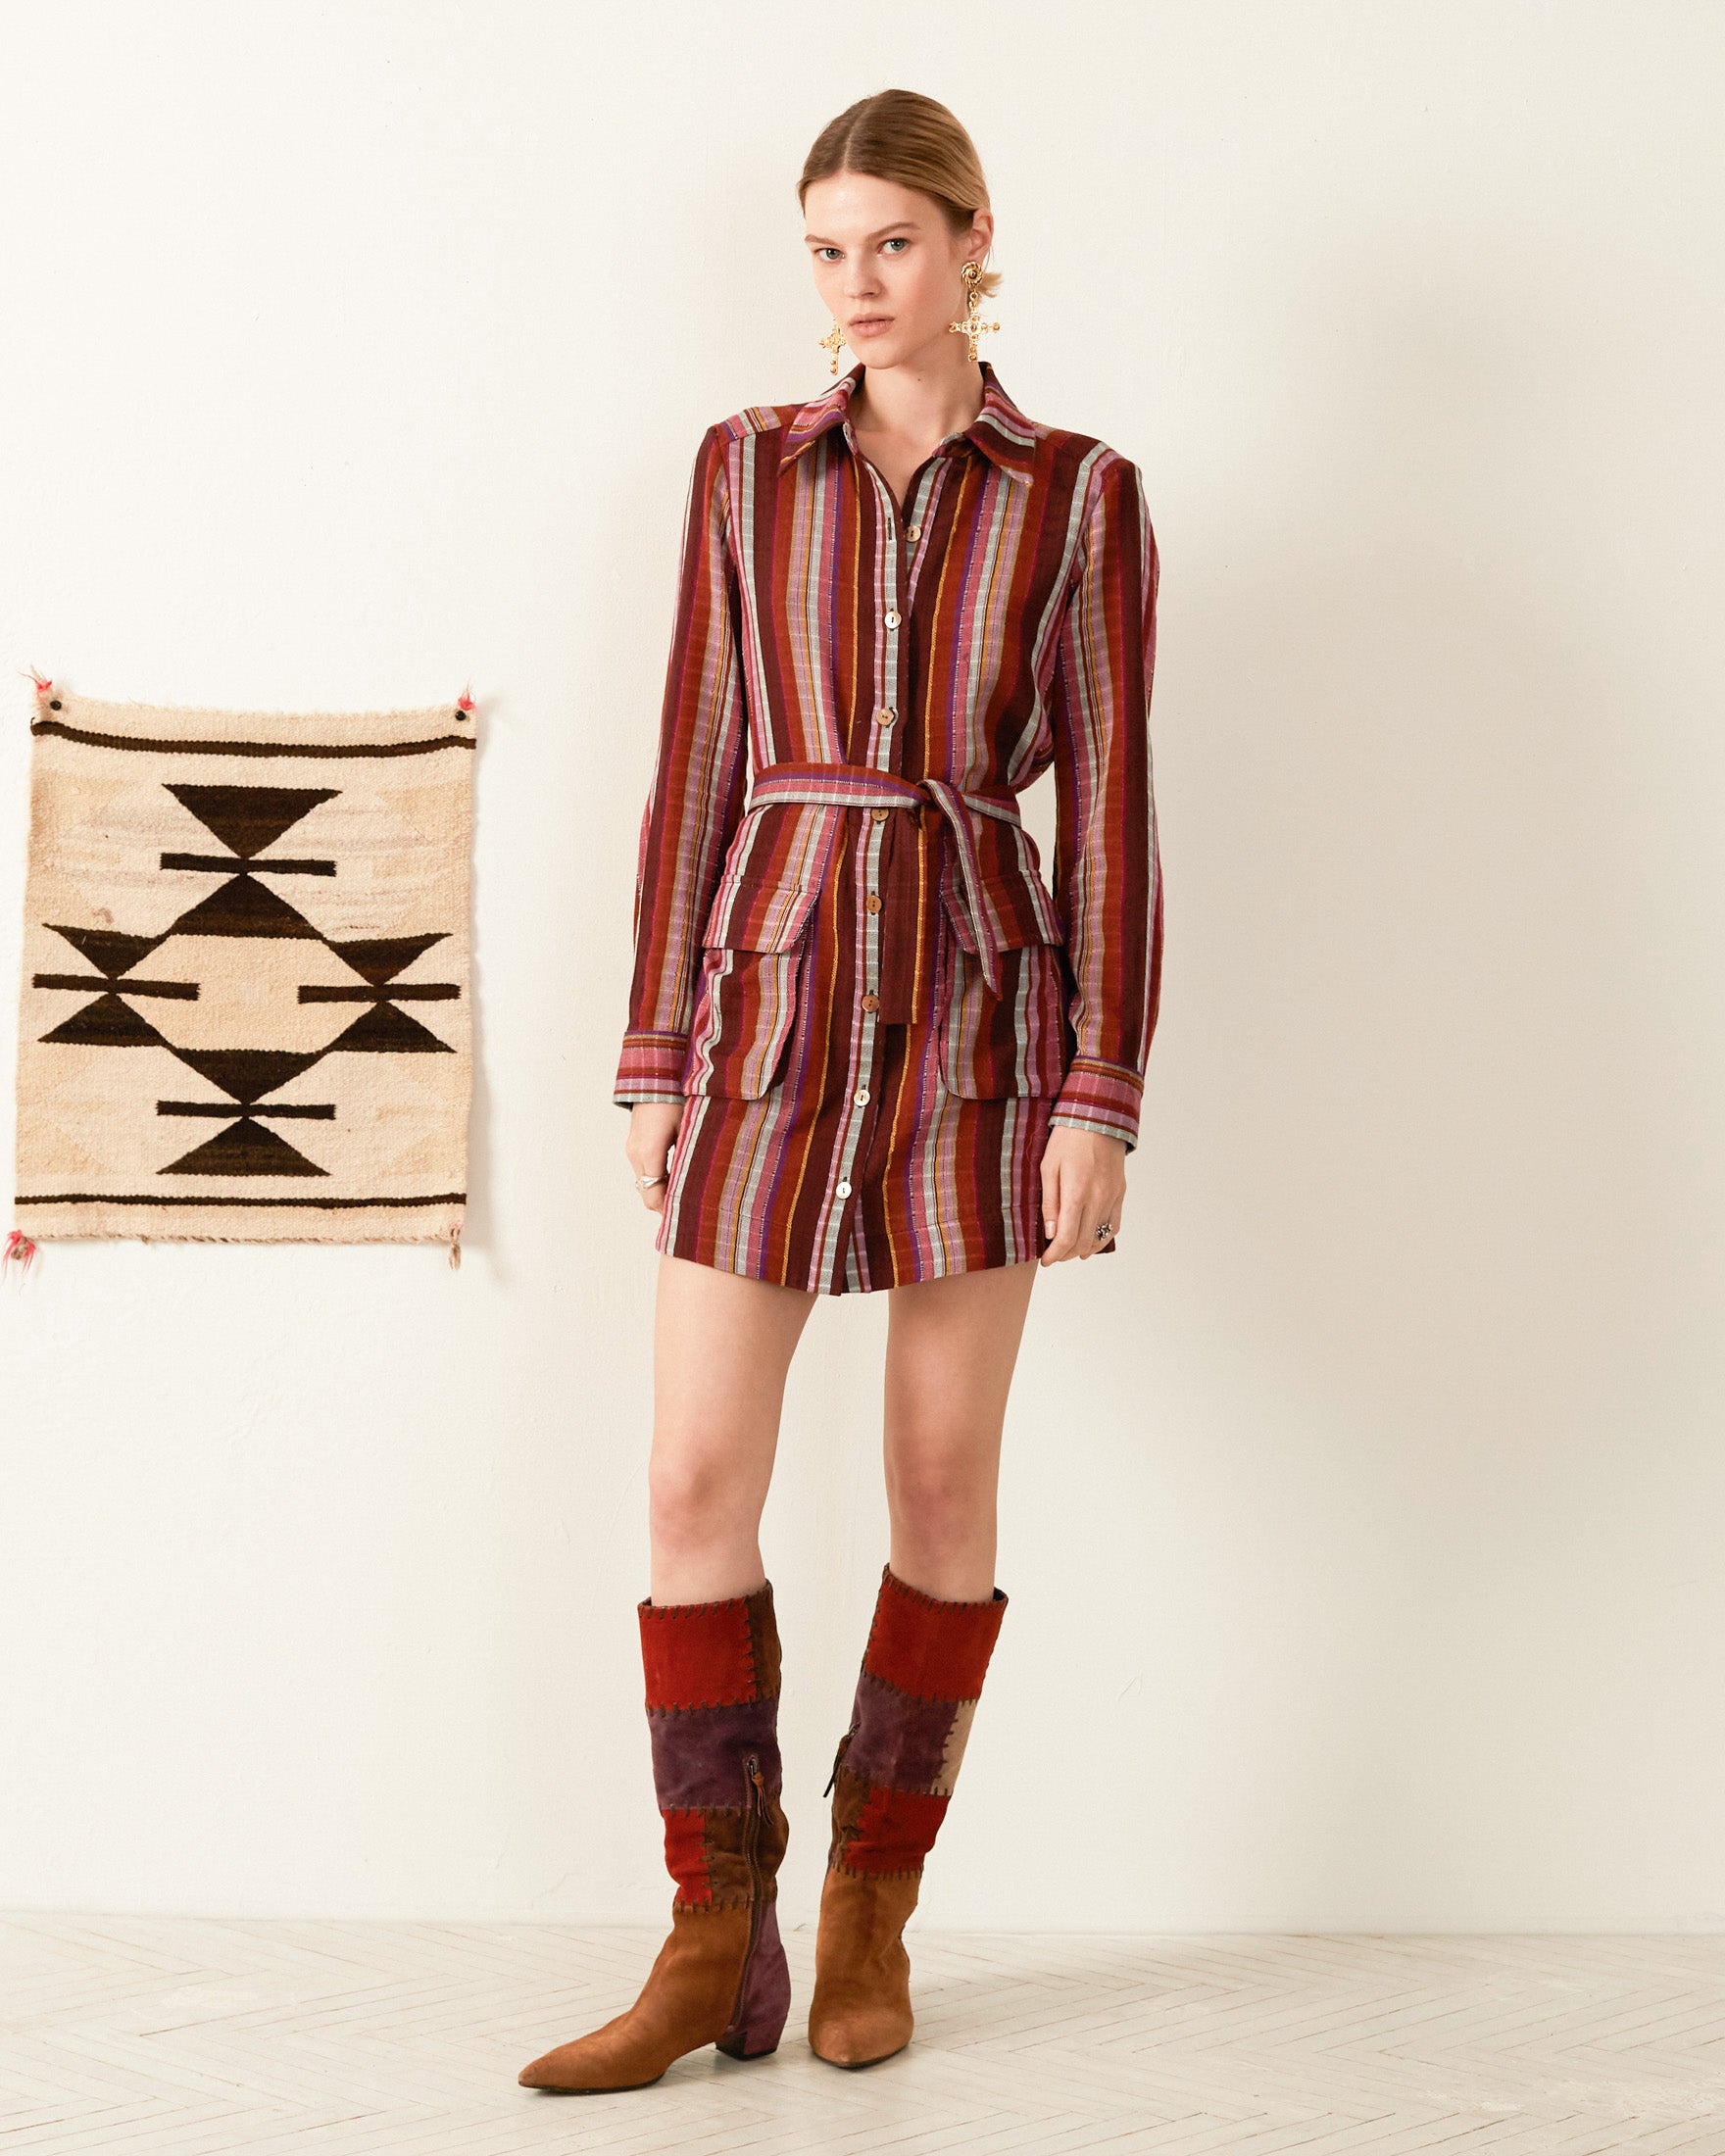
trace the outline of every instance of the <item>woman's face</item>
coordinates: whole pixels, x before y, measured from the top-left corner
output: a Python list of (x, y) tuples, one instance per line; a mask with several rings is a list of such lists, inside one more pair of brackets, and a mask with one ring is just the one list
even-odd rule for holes
[(938, 204), (926, 194), (875, 177), (844, 172), (811, 183), (804, 201), (807, 236), (817, 292), (839, 324), (854, 355), (871, 368), (967, 358), (967, 347), (947, 328), (964, 314), (965, 295), (960, 267), (968, 260), (982, 264), (993, 238), (992, 213), (978, 210), (970, 228), (954, 235)]

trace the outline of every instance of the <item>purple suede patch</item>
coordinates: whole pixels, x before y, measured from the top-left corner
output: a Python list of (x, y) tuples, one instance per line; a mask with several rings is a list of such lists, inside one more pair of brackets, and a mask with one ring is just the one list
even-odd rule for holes
[(776, 1737), (777, 1697), (715, 1707), (649, 1711), (656, 1793), (660, 1810), (739, 1807), (745, 1803), (748, 1786), (745, 1763), (750, 1754), (757, 1756), (767, 1789), (776, 1795), (781, 1788), (782, 1770)]
[(791, 1988), (787, 1962), (778, 1930), (775, 1901), (765, 1904), (745, 1975), (737, 2014), (721, 2041), (729, 2045), (734, 2041), (737, 2053), (748, 2057), (775, 2047), (789, 2011)]
[(923, 1701), (903, 1696), (864, 1673), (859, 1681), (852, 1714), (856, 1729), (844, 1757), (844, 1768), (873, 1784), (909, 1791), (929, 1789), (940, 1776), (945, 1746), (958, 1708), (954, 1701)]

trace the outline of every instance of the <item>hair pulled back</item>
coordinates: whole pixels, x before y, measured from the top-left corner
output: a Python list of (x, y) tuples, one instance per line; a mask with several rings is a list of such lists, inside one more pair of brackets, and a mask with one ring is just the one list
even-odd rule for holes
[[(968, 132), (948, 108), (931, 98), (910, 90), (889, 88), (859, 100), (826, 124), (809, 151), (797, 188), (800, 206), (813, 182), (847, 172), (888, 180), (930, 196), (940, 207), (954, 234), (967, 229), (977, 210), (991, 207), (980, 159)], [(975, 287), (984, 298), (992, 296), (1002, 279), (999, 270), (984, 270)]]

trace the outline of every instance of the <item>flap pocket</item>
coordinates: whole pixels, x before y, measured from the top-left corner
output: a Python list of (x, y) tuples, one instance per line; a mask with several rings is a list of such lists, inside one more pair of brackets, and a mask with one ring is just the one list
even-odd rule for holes
[[(1064, 943), (1064, 933), (1051, 892), (1041, 876), (1039, 855), (1034, 841), (1023, 827), (981, 815), (975, 819), (981, 901), (995, 928), (995, 940), (1006, 949), (1039, 942)], [(964, 950), (975, 952), (957, 862), (949, 847), (941, 889), (956, 931)]]
[(942, 1081), (949, 1093), (965, 1099), (998, 1099), (1016, 1095), (1051, 1096), (1060, 1091), (1072, 1049), (1065, 1007), (1065, 962), (1060, 947), (1040, 938), (1004, 945), (999, 954), (1002, 993), (997, 997), (985, 982), (980, 959), (960, 939), (957, 917), (947, 916), (952, 933), (941, 938), (940, 972), (939, 1053)]
[[(1054, 910), (1053, 901), (1038, 881), (983, 882), (982, 902), (996, 927), (996, 942), (1005, 950), (1037, 943), (1063, 943), (1064, 939)], [(962, 892), (955, 880), (949, 880), (942, 890), (943, 906), (953, 935), (965, 952), (975, 956), (977, 948)]]
[(797, 943), (827, 877), (842, 817), (825, 808), (767, 802), (748, 810), (731, 844), (702, 933), (704, 947), (768, 952), (792, 949)]
[(784, 951), (727, 947), (709, 948), (703, 952), (703, 976), (683, 1084), (685, 1095), (759, 1100), (778, 1081), (795, 1031), (799, 1003), (799, 985), (807, 944), (806, 938)]

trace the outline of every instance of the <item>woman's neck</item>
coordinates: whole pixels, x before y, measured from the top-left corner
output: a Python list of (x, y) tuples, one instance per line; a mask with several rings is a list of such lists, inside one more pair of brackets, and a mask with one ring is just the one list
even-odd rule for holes
[(957, 351), (952, 360), (920, 365), (914, 360), (881, 370), (867, 368), (851, 399), (852, 425), (859, 434), (896, 437), (929, 447), (967, 426), (976, 418), (984, 400), (984, 380), (979, 363)]

